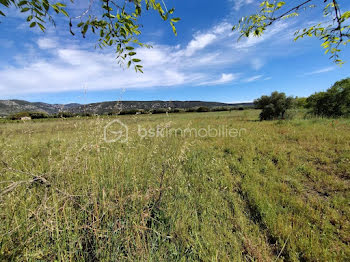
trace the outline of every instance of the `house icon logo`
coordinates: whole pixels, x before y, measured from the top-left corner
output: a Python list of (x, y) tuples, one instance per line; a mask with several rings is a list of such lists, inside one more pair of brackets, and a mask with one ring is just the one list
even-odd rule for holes
[(104, 141), (107, 143), (112, 143), (116, 142), (125, 143), (128, 141), (128, 126), (118, 119), (115, 119), (107, 124), (104, 128)]

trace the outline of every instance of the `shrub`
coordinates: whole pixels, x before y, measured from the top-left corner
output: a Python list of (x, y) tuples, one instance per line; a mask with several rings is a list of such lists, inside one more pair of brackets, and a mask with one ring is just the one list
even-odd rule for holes
[(227, 107), (215, 107), (210, 110), (214, 112), (224, 111), (228, 111), (231, 109)]
[(188, 108), (184, 111), (187, 112), (196, 112), (197, 110), (197, 108)]
[(118, 114), (121, 115), (134, 115), (138, 112), (140, 111), (136, 109), (126, 109), (128, 110), (123, 110)]
[(254, 103), (257, 109), (262, 109), (262, 111), (260, 115), (260, 120), (267, 120), (276, 119), (281, 118), (279, 119), (284, 119), (286, 111), (291, 108), (293, 104), (294, 98), (290, 97), (287, 97), (285, 93), (280, 93), (276, 91), (269, 96), (263, 96), (260, 98), (255, 100)]
[(296, 109), (289, 109), (287, 110), (286, 111), (284, 117), (284, 119), (288, 120), (292, 120), (293, 119), (297, 116), (298, 112), (298, 110)]
[(211, 110), (207, 107), (202, 107), (204, 106), (200, 107), (195, 111), (198, 112), (208, 112)]
[(30, 112), (29, 114), (32, 119), (40, 119), (47, 118), (50, 116), (46, 113), (42, 112)]
[(162, 108), (157, 108), (159, 109), (154, 109), (151, 111), (153, 115), (154, 114), (162, 114), (167, 112), (167, 110)]
[(330, 88), (325, 92), (319, 92), (314, 94), (307, 98), (306, 103), (306, 107), (309, 108), (311, 113), (318, 116), (325, 117), (335, 117), (346, 116), (350, 115), (350, 78), (348, 78), (337, 82)]
[(78, 114), (79, 116), (84, 117), (90, 117), (94, 115), (91, 113), (84, 112), (86, 113), (82, 113)]
[(176, 108), (171, 109), (169, 112), (172, 113), (180, 113), (185, 111), (182, 109)]
[(14, 120), (19, 120), (23, 117), (30, 117), (30, 113), (28, 112), (20, 112), (9, 116), (9, 119)]

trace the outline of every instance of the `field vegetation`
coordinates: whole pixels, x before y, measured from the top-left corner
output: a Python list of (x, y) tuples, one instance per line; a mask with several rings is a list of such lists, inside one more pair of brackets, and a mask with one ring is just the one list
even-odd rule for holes
[[(293, 120), (259, 121), (260, 110), (233, 111), (178, 114), (129, 115), (105, 117), (36, 120), (25, 122), (0, 122), (0, 221), (0, 261), (348, 261), (350, 257), (350, 190), (350, 121), (346, 119), (305, 119), (297, 117)], [(233, 128), (246, 131), (235, 137), (208, 137), (180, 136), (176, 130), (167, 137), (140, 137), (136, 131), (141, 128), (210, 128)], [(105, 143), (104, 127), (117, 118), (129, 128), (128, 143)]]

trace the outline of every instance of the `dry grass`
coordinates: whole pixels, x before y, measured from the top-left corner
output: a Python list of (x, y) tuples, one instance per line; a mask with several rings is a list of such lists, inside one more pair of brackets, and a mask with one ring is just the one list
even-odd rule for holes
[[(261, 122), (256, 121), (259, 112), (251, 111), (233, 112), (129, 116), (119, 118), (129, 126), (130, 138), (128, 144), (114, 143), (105, 143), (103, 139), (103, 128), (112, 118), (58, 120), (39, 122), (13, 123), (0, 123), (0, 193), (0, 261), (7, 261), (259, 261), (346, 261), (350, 259), (350, 207), (349, 203), (350, 167), (350, 122), (346, 120), (333, 121), (320, 119)], [(241, 137), (233, 138), (226, 137), (202, 138), (172, 136), (168, 138), (153, 138), (141, 139), (136, 132), (138, 124), (145, 126), (167, 125), (174, 128), (218, 126), (223, 125), (248, 130)]]

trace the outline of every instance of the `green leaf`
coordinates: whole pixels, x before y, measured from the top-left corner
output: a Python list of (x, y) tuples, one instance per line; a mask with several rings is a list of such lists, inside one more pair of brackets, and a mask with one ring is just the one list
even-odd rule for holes
[(141, 15), (141, 11), (142, 13), (141, 8), (140, 6), (136, 6), (135, 12), (137, 16), (138, 14), (138, 16)]
[(132, 59), (132, 61), (136, 63), (141, 62), (141, 60), (139, 59)]
[(37, 22), (33, 22), (30, 24), (30, 28), (35, 27), (36, 23)]
[(136, 52), (129, 52), (128, 54), (129, 56), (133, 56), (136, 55)]
[(30, 22), (33, 18), (33, 16), (31, 15), (27, 17), (27, 21)]
[(10, 3), (8, 0), (0, 0), (0, 3), (5, 6), (8, 7), (9, 7)]
[(35, 8), (33, 9), (35, 13), (36, 12), (39, 16), (43, 17), (45, 15), (39, 11), (41, 10), (39, 10)]
[(63, 13), (66, 17), (69, 17), (68, 13), (63, 9), (60, 10), (62, 14)]
[(172, 28), (175, 35), (177, 36), (177, 32), (175, 27), (173, 23), (171, 21), (170, 24)]
[(0, 9), (0, 15), (5, 16), (5, 15)]
[(52, 7), (57, 14), (61, 11), (60, 10), (56, 5), (52, 5)]
[(90, 25), (87, 24), (85, 24), (82, 31), (82, 33), (85, 37), (86, 31), (87, 33), (88, 27)]
[(62, 3), (56, 3), (56, 6), (62, 7), (66, 7), (66, 5)]
[(46, 12), (48, 12), (50, 5), (48, 1), (49, 0), (43, 0), (43, 7), (44, 7)]
[(350, 19), (350, 11), (346, 11), (346, 13), (345, 11), (341, 17), (342, 21), (344, 21), (348, 19), (349, 17)]
[(130, 46), (127, 46), (126, 49), (129, 50), (134, 50), (134, 47)]
[(42, 24), (38, 23), (37, 24), (42, 31), (44, 32), (46, 29)]
[(172, 18), (171, 21), (175, 23), (180, 21), (182, 19), (178, 18)]
[(26, 8), (21, 9), (21, 12), (26, 12), (30, 10), (27, 6)]
[(20, 1), (18, 4), (19, 8), (20, 7), (27, 4), (29, 2), (27, 1)]
[(277, 8), (280, 8), (285, 5), (285, 2), (281, 2), (277, 3)]

